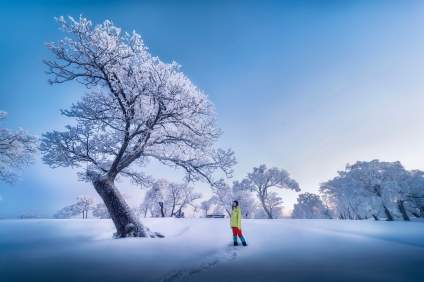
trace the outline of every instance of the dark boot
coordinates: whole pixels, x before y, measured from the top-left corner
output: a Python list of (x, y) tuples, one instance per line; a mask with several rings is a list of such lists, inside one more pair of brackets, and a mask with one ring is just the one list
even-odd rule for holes
[(242, 235), (240, 238), (242, 242), (243, 247), (244, 246), (247, 246), (247, 244), (244, 237)]
[(234, 246), (238, 246), (237, 237), (235, 236), (233, 236), (233, 242)]

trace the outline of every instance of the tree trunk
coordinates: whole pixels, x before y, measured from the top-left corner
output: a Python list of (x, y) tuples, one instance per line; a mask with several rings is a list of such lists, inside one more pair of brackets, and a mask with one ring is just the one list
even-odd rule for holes
[(140, 222), (136, 216), (133, 213), (114, 184), (114, 180), (106, 177), (100, 177), (92, 182), (97, 192), (104, 202), (113, 221), (117, 231), (114, 235), (115, 238), (132, 237), (165, 237), (159, 233), (152, 232)]
[(404, 205), (404, 201), (400, 200), (398, 202), (398, 207), (403, 219), (406, 221), (410, 221), (410, 219), (407, 213)]
[(420, 216), (418, 213), (411, 211), (411, 213), (414, 217), (419, 218)]
[(268, 219), (273, 219), (272, 213), (271, 212), (266, 206), (265, 202), (262, 200), (261, 201), (262, 205), (264, 210), (268, 217)]
[(268, 219), (273, 219), (272, 214), (272, 213), (267, 207), (265, 203), (265, 199), (263, 194), (259, 193), (258, 194), (259, 198), (262, 206), (264, 210), (268, 217)]
[(387, 221), (393, 221), (394, 219), (392, 215), (386, 206), (383, 204), (383, 208), (386, 216), (387, 217)]
[(160, 207), (161, 217), (165, 217), (164, 207), (164, 203), (162, 202), (158, 202), (158, 203)]
[(421, 217), (424, 217), (424, 207), (420, 207), (420, 213)]
[(371, 216), (377, 221), (379, 221), (379, 218), (374, 214)]

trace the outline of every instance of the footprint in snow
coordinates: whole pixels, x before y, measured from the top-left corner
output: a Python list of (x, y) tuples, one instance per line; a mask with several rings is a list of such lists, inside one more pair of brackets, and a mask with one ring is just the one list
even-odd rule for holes
[(160, 281), (162, 282), (166, 282), (181, 281), (188, 277), (210, 269), (214, 267), (218, 264), (223, 262), (232, 260), (236, 259), (241, 248), (240, 247), (236, 247), (231, 244), (226, 247), (225, 249), (220, 252), (218, 252), (207, 260), (192, 268), (187, 269), (183, 269), (176, 271), (170, 273)]

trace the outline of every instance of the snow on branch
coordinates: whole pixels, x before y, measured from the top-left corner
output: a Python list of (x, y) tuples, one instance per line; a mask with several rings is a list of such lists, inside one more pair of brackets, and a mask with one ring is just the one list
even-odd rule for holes
[[(37, 139), (33, 136), (29, 135), (22, 129), (14, 131), (4, 128), (0, 128), (0, 180), (9, 183), (13, 183), (17, 180), (19, 171), (33, 162), (34, 155), (37, 150)], [(0, 121), (6, 118), (7, 114), (8, 113), (0, 111)]]
[(57, 42), (51, 42), (46, 44), (53, 55), (52, 59), (46, 61), (51, 84), (75, 81), (87, 87), (87, 93), (62, 114), (76, 120), (76, 125), (68, 125), (64, 131), (52, 131), (43, 135), (41, 146), (44, 161), (52, 167), (65, 166), (79, 167), (84, 170), (81, 174), (89, 178), (97, 175), (105, 175), (112, 179), (119, 175), (131, 177), (135, 181), (144, 182), (147, 178), (141, 176), (137, 170), (150, 159), (156, 159), (163, 164), (181, 168), (186, 172), (187, 180), (201, 180), (212, 182), (213, 173), (218, 170), (229, 176), (235, 163), (233, 151), (213, 148), (222, 131), (216, 127), (214, 107), (205, 94), (186, 77), (175, 62), (165, 63), (150, 54), (140, 35), (135, 32), (130, 34), (123, 31), (108, 20), (96, 25), (81, 16), (79, 19), (58, 17), (57, 21), (61, 29), (67, 33), (67, 37)]

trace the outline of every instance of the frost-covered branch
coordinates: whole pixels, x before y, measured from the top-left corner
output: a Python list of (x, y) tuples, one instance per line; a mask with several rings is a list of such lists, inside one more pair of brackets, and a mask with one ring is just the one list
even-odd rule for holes
[(140, 35), (135, 32), (128, 34), (108, 20), (96, 25), (81, 16), (79, 19), (58, 17), (57, 21), (67, 36), (58, 42), (51, 42), (46, 45), (54, 57), (45, 61), (52, 84), (74, 81), (86, 87), (87, 93), (67, 110), (63, 110), (62, 114), (73, 119), (75, 123), (66, 127), (63, 131), (53, 131), (45, 133), (42, 138), (41, 147), (44, 162), (53, 167), (68, 166), (79, 168), (80, 179), (91, 181), (104, 201), (118, 230), (118, 236), (157, 236), (143, 227), (136, 219), (114, 185), (116, 177), (129, 177), (137, 183), (147, 186), (150, 178), (141, 172), (150, 159), (155, 159), (163, 164), (184, 169), (188, 181), (199, 180), (213, 182), (215, 172), (219, 170), (230, 176), (235, 160), (233, 151), (216, 148), (215, 145), (222, 132), (216, 126), (214, 109), (207, 96), (182, 73), (180, 66), (174, 62), (166, 63), (150, 54)]
[[(4, 128), (0, 128), (0, 180), (10, 183), (15, 182), (18, 176), (18, 170), (20, 170), (32, 163), (34, 155), (37, 150), (37, 139), (33, 136), (29, 135), (22, 129), (14, 131)], [(4, 112), (0, 111), (0, 121), (8, 115)]]

